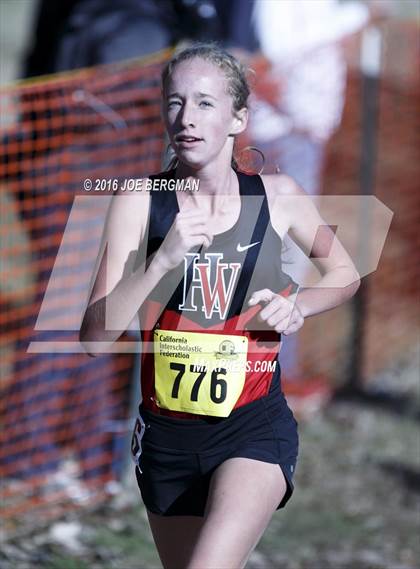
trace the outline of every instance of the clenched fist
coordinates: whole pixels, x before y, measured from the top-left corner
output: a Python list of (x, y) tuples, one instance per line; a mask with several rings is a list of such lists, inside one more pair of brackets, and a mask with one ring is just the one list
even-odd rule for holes
[(173, 223), (156, 255), (155, 259), (161, 264), (166, 271), (173, 269), (179, 265), (183, 260), (185, 254), (193, 248), (203, 246), (207, 249), (212, 244), (213, 238), (213, 234), (209, 231), (208, 217), (205, 213), (195, 208), (189, 208), (183, 210), (177, 214)]

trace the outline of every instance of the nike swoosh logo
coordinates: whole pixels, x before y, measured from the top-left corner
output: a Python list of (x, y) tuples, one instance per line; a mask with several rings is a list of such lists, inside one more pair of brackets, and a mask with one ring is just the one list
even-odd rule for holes
[(241, 246), (239, 243), (237, 246), (237, 252), (242, 252), (247, 250), (259, 244), (261, 242), (255, 242), (253, 243), (245, 246)]

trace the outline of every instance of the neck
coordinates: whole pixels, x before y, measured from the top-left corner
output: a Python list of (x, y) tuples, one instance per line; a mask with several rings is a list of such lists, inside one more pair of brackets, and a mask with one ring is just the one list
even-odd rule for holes
[(176, 170), (176, 178), (193, 178), (199, 180), (199, 194), (202, 195), (213, 196), (217, 194), (224, 194), (228, 193), (231, 185), (231, 179), (233, 172), (230, 165), (220, 168), (213, 164), (202, 168), (194, 169), (183, 163), (179, 163)]
[(212, 215), (219, 211), (223, 213), (228, 208), (233, 196), (239, 195), (239, 186), (236, 175), (230, 164), (219, 167), (213, 163), (202, 168), (194, 169), (185, 164), (180, 162), (175, 173), (177, 178), (193, 178), (199, 180), (199, 190), (192, 192), (178, 192), (177, 198), (180, 208), (187, 202), (191, 206), (206, 210)]

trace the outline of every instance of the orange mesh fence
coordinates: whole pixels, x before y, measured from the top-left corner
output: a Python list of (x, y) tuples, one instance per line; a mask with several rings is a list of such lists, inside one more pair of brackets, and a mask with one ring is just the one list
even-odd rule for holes
[[(104, 218), (112, 191), (95, 191), (96, 180), (116, 180), (141, 177), (160, 169), (164, 148), (163, 126), (160, 119), (160, 69), (168, 54), (161, 54), (153, 58), (47, 77), (5, 88), (0, 93), (2, 126), (0, 172), (2, 221), (0, 228), (2, 245), (1, 264), (1, 441), (2, 512), (10, 524), (28, 509), (46, 518), (76, 502), (99, 499), (99, 494), (90, 495), (89, 490), (103, 488), (106, 483), (119, 477), (126, 452), (125, 443), (129, 393), (133, 382), (134, 354), (106, 354), (94, 359), (83, 353), (54, 353), (41, 347), (48, 342), (66, 341), (75, 346), (103, 227)], [(127, 331), (122, 339), (137, 340), (135, 332)]]

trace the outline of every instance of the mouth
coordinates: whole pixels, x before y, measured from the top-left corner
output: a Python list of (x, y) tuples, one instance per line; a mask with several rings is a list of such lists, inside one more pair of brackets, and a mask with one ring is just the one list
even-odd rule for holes
[(203, 141), (203, 139), (201, 138), (189, 135), (178, 135), (174, 138), (178, 146), (185, 147), (189, 147)]

